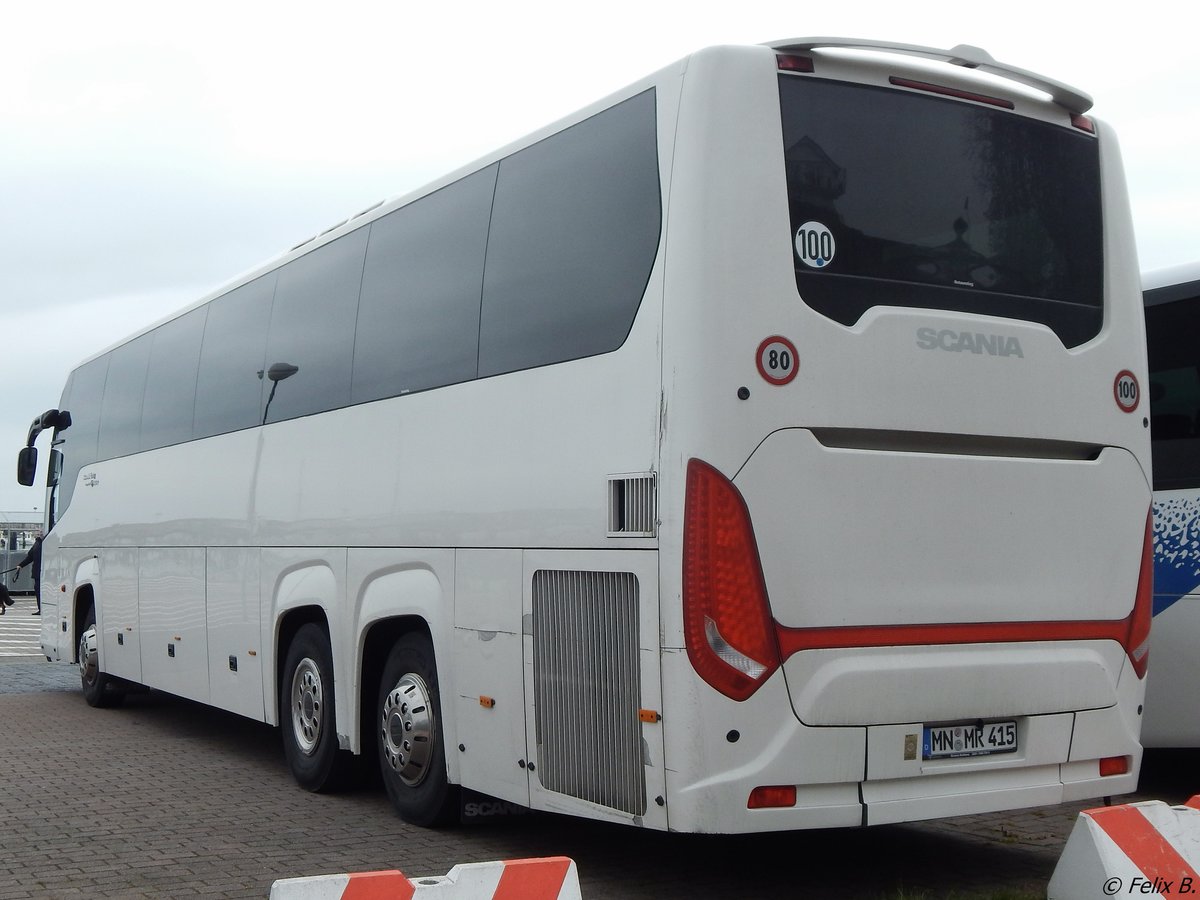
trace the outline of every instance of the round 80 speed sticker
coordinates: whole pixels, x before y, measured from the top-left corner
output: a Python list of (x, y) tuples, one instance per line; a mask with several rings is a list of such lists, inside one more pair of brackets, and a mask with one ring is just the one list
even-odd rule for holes
[(796, 378), (799, 367), (799, 362), (796, 349), (793, 343), (785, 337), (776, 335), (763, 340), (758, 347), (756, 362), (759, 373), (768, 383), (775, 385), (786, 385)]

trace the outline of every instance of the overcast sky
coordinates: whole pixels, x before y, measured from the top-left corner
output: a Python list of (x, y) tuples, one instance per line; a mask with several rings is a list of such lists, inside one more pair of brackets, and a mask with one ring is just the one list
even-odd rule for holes
[(1200, 118), (1195, 113), (1200, 93), (1191, 30), (1177, 4), (1150, 0), (1118, 14), (1072, 3), (803, 3), (618, 0), (592, 4), (522, 0), (506, 2), (280, 3), (109, 2), (9, 5), (0, 24), (0, 333), (7, 351), (0, 414), (0, 511), (42, 509), (43, 489), (16, 486), (14, 461), (33, 416), (56, 405), (68, 372), (80, 360), (378, 200), (406, 192), (704, 46), (816, 35), (849, 36), (948, 47), (962, 42), (982, 46), (997, 59), (1076, 86), (1095, 98), (1094, 115), (1117, 127), (1126, 165), (1143, 271), (1200, 258)]

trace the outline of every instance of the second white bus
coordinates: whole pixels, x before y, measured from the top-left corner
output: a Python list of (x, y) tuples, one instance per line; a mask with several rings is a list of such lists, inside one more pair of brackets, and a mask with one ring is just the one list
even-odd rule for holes
[(1144, 740), (1147, 747), (1200, 747), (1200, 704), (1195, 689), (1200, 672), (1200, 662), (1195, 649), (1200, 633), (1200, 265), (1195, 263), (1148, 272), (1143, 279), (1148, 350), (1154, 487), (1154, 623), (1151, 643), (1155, 672), (1147, 687)]
[(703, 50), (420, 191), (357, 216), (76, 368), (59, 405), (35, 420), (19, 468), (31, 483), (39, 434), (53, 434), (43, 589), (45, 654), (79, 663), (88, 702), (114, 704), (132, 682), (278, 724), (295, 779), (312, 790), (333, 787), (356, 757), (375, 757), (400, 815), (426, 825), (453, 817), (459, 787), (538, 809), (684, 832), (740, 832), (887, 823), (1120, 794), (1136, 786), (1150, 600), (1150, 448), (1138, 269), (1117, 143), (1080, 91), (994, 61), (983, 51), (819, 39)]

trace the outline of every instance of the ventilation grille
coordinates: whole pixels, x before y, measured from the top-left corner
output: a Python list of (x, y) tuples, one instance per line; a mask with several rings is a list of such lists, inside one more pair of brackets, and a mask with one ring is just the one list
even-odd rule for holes
[(646, 807), (641, 729), (639, 720), (638, 583), (633, 573), (618, 573), (539, 570), (533, 577), (533, 621), (535, 708), (539, 779), (545, 788), (635, 815), (643, 815)]
[(609, 536), (652, 537), (656, 535), (657, 507), (656, 478), (655, 473), (641, 473), (637, 474), (609, 476)]

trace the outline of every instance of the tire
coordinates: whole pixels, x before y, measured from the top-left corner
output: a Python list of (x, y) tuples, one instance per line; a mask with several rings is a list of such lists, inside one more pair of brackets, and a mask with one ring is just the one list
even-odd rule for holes
[(98, 638), (94, 606), (89, 606), (80, 639), (77, 654), (83, 696), (88, 705), (95, 708), (108, 708), (120, 706), (124, 702), (125, 692), (120, 686), (122, 682), (102, 672), (99, 667), (98, 652)]
[(376, 738), (381, 774), (389, 798), (401, 819), (411, 824), (422, 826), (445, 826), (456, 819), (459, 806), (459, 789), (448, 781), (437, 675), (432, 645), (423, 634), (406, 634), (394, 646), (384, 667), (375, 710)]
[(336, 725), (332, 655), (328, 636), (320, 626), (310, 623), (300, 628), (289, 646), (280, 684), (280, 723), (286, 760), (298, 785), (309, 791), (322, 792), (339, 789), (345, 782), (348, 765), (339, 748)]

